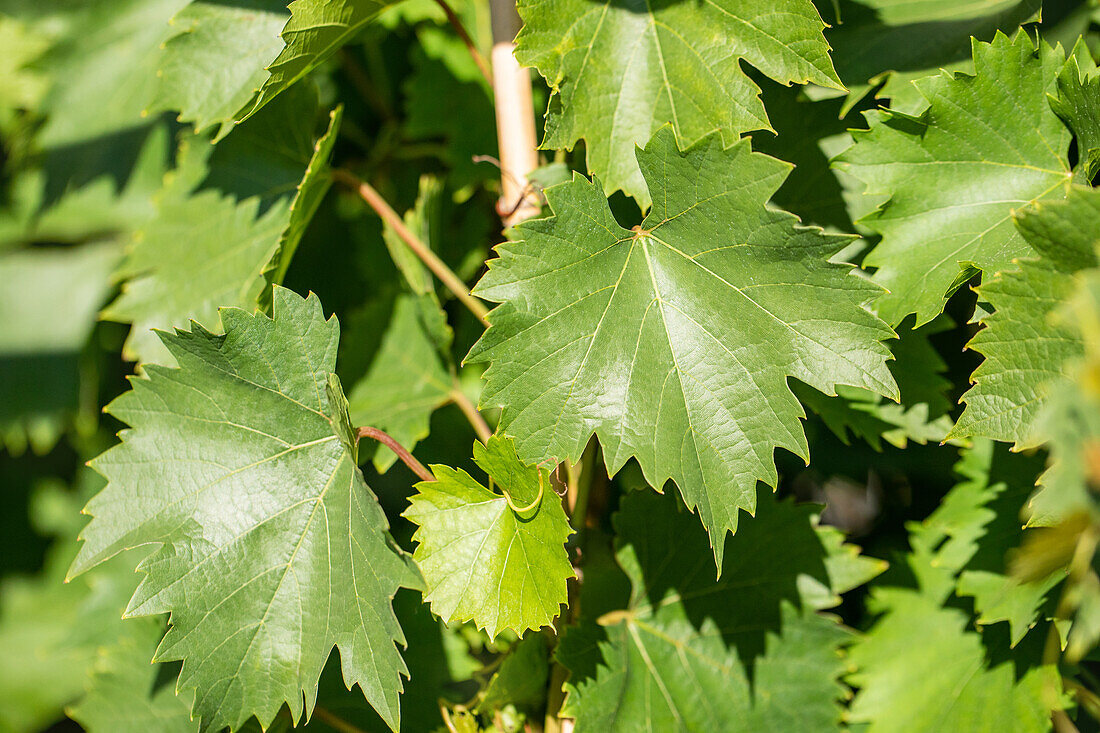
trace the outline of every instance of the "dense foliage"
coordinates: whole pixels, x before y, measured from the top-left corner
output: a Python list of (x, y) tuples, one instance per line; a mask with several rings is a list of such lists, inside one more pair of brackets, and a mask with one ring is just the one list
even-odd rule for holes
[[(91, 730), (94, 733), (304, 729), (330, 731), (1100, 731), (1100, 6), (1083, 0), (0, 0), (0, 733)], [(517, 120), (538, 126), (540, 165), (511, 170)], [(521, 107), (506, 109), (504, 79), (522, 78)], [(533, 102), (524, 77), (505, 76), (513, 57), (531, 73)]]

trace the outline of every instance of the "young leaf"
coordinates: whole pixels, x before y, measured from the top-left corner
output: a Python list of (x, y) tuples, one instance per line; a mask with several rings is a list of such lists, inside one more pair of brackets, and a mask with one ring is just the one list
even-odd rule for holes
[(1075, 290), (1074, 272), (1098, 264), (1094, 241), (1100, 224), (1100, 195), (1091, 189), (1073, 188), (1065, 201), (1046, 202), (1029, 206), (1016, 215), (1018, 230), (1042, 259), (1020, 261), (1016, 270), (999, 274), (978, 290), (996, 311), (982, 319), (983, 328), (968, 345), (986, 358), (972, 375), (973, 386), (961, 399), (967, 405), (951, 435), (960, 437), (981, 436), (1014, 443), (1018, 449), (1034, 448), (1046, 440), (1036, 426), (1046, 403), (1046, 395), (1068, 381), (1064, 366), (1067, 361), (1082, 354), (1081, 336), (1073, 324), (1053, 315)]
[(917, 88), (928, 101), (928, 109), (918, 118), (887, 110), (866, 113), (871, 130), (854, 132), (855, 144), (839, 158), (838, 166), (865, 182), (867, 195), (887, 199), (878, 209), (860, 221), (884, 236), (868, 255), (863, 264), (878, 269), (872, 278), (890, 291), (875, 303), (876, 313), (893, 326), (915, 312), (917, 328), (940, 313), (948, 296), (977, 271), (990, 272), (1009, 267), (1014, 259), (1034, 253), (1012, 224), (1011, 210), (1034, 199), (1062, 198), (1072, 176), (1066, 156), (1070, 135), (1045, 100), (1065, 59), (1062, 51), (1041, 43), (1038, 49), (1022, 31), (1012, 39), (1000, 34), (989, 44), (974, 42), (973, 53), (976, 72), (974, 76), (943, 74), (918, 81)]
[(156, 653), (159, 661), (184, 660), (178, 689), (196, 691), (195, 709), (204, 730), (239, 727), (252, 715), (267, 726), (285, 702), (295, 721), (315, 707), (318, 677), (334, 645), (339, 649), (346, 686), (358, 685), (386, 722), (397, 729), (400, 676), (407, 672), (395, 644), (405, 642), (389, 603), (399, 587), (418, 586), (416, 574), (389, 538), (386, 519), (356, 465), (356, 449), (339, 390), (329, 393), (339, 334), (336, 319), (325, 320), (316, 296), (305, 299), (280, 288), (275, 291), (273, 319), (232, 308), (221, 311), (225, 335), (214, 335), (200, 327), (161, 336), (180, 368), (146, 367), (147, 379), (132, 379), (132, 389), (110, 405), (110, 413), (132, 427), (122, 433), (122, 441), (92, 464), (109, 482), (85, 509), (94, 517), (82, 534), (84, 543), (71, 571), (76, 575), (129, 547), (154, 544), (161, 547), (140, 566), (145, 575), (126, 613), (135, 616), (171, 612), (171, 627)]
[(567, 599), (567, 580), (574, 576), (564, 545), (571, 531), (560, 501), (555, 495), (546, 470), (520, 462), (511, 438), (492, 436), (487, 444), (474, 443), (474, 461), (499, 486), (500, 494), (486, 488), (464, 471), (438, 465), (430, 467), (437, 480), (420, 483), (403, 516), (419, 526), (412, 538), (419, 543), (413, 555), (427, 586), (425, 598), (446, 622), (472, 620), (493, 638), (505, 628), (520, 632), (549, 625)]
[(585, 141), (588, 170), (606, 184), (609, 193), (621, 190), (637, 199), (643, 210), (656, 198), (635, 161), (635, 147), (645, 144), (660, 126), (671, 123), (677, 139), (686, 147), (717, 129), (727, 144), (735, 142), (743, 131), (769, 128), (767, 116), (758, 96), (760, 90), (741, 69), (742, 60), (781, 83), (812, 83), (840, 89), (822, 32), (824, 25), (810, 0), (777, 0), (761, 5), (734, 0), (716, 0), (705, 3), (592, 3), (585, 0), (523, 0), (518, 7), (525, 24), (518, 37), (516, 55), (520, 62), (537, 68), (554, 92), (547, 115), (544, 148), (572, 148), (579, 139)]
[(754, 511), (757, 481), (777, 483), (773, 451), (781, 446), (806, 458), (808, 447), (799, 420), (804, 414), (786, 382), (792, 376), (830, 395), (839, 383), (858, 386), (896, 398), (896, 385), (885, 364), (891, 331), (862, 306), (877, 293), (873, 285), (848, 274), (850, 268), (827, 261), (847, 240), (798, 226), (794, 216), (764, 206), (789, 169), (785, 164), (750, 150), (747, 140), (725, 150), (716, 135), (681, 153), (670, 129), (664, 127), (638, 156), (657, 203), (639, 228), (624, 230), (613, 218), (599, 183), (579, 178), (546, 191), (554, 217), (525, 223), (512, 231), (519, 241), (502, 245), (476, 290), (485, 299), (503, 303), (490, 315), (491, 326), (466, 359), (491, 362), (482, 403), (504, 406), (501, 426), (515, 436), (523, 459), (578, 459), (593, 432), (599, 437), (611, 473), (636, 456), (650, 486), (661, 487), (670, 477), (709, 530), (719, 566), (725, 533), (736, 528), (740, 509)]

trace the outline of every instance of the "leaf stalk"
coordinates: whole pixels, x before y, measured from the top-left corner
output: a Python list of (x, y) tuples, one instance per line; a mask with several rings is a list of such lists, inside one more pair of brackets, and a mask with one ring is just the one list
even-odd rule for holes
[(342, 169), (336, 169), (331, 172), (334, 180), (355, 189), (361, 198), (388, 224), (392, 227), (399, 237), (435, 276), (485, 326), (489, 326), (487, 307), (470, 293), (465, 284), (444, 262), (405, 225), (403, 220), (381, 195), (368, 183), (352, 173)]
[(394, 439), (382, 430), (368, 426), (358, 427), (358, 438), (370, 438), (380, 442), (396, 454), (398, 458), (424, 481), (429, 482), (436, 480), (434, 475), (407, 450)]

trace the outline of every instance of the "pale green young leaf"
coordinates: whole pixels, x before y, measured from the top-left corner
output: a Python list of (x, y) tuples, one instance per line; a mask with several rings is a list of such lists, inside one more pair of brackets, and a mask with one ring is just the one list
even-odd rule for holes
[[(576, 718), (577, 731), (632, 731), (646, 728), (694, 731), (731, 730), (837, 730), (843, 691), (837, 680), (844, 668), (839, 652), (849, 635), (836, 622), (814, 611), (840, 602), (838, 594), (878, 573), (883, 568), (873, 561), (861, 562), (834, 530), (815, 530), (811, 509), (762, 497), (758, 517), (732, 538), (720, 580), (714, 580), (707, 555), (707, 539), (674, 496), (635, 491), (627, 496), (615, 521), (618, 537), (618, 559), (634, 587), (628, 607), (602, 616), (603, 632), (589, 625), (568, 632), (557, 656), (571, 671), (566, 712)], [(768, 537), (784, 537), (783, 545), (769, 545)]]
[(192, 124), (197, 132), (219, 124), (218, 138), (228, 133), (240, 111), (250, 102), (268, 76), (266, 68), (279, 54), (284, 45), (280, 33), (289, 16), (285, 0), (193, 0), (172, 19), (173, 35), (165, 42), (157, 73), (159, 81), (153, 108), (179, 111), (179, 121)]
[(967, 346), (986, 357), (970, 378), (974, 385), (961, 399), (967, 405), (951, 435), (962, 437), (980, 436), (1011, 442), (1021, 449), (1037, 447), (1047, 439), (1037, 427), (1049, 393), (1068, 381), (1064, 367), (1067, 361), (1083, 354), (1080, 334), (1072, 322), (1054, 317), (1062, 304), (1076, 289), (1074, 274), (1079, 270), (1097, 265), (1096, 245), (1100, 224), (1100, 194), (1091, 189), (1074, 187), (1065, 201), (1045, 202), (1029, 206), (1016, 213), (1018, 230), (1041, 258), (1020, 261), (1014, 270), (997, 274), (977, 290), (994, 308), (995, 312), (980, 320), (984, 326)]
[(773, 451), (780, 446), (806, 458), (808, 447), (799, 419), (805, 414), (786, 382), (792, 376), (830, 395), (842, 383), (896, 398), (896, 386), (887, 366), (889, 329), (863, 306), (879, 292), (870, 282), (848, 275), (851, 268), (828, 260), (848, 239), (797, 226), (794, 216), (764, 206), (788, 172), (785, 164), (750, 150), (747, 140), (725, 150), (716, 135), (683, 153), (666, 127), (638, 155), (657, 203), (641, 226), (631, 231), (618, 226), (599, 184), (580, 177), (546, 191), (554, 217), (524, 223), (511, 231), (518, 241), (501, 245), (475, 292), (502, 305), (490, 314), (491, 326), (466, 359), (491, 362), (481, 403), (504, 408), (501, 425), (513, 435), (525, 460), (578, 459), (593, 432), (599, 437), (611, 473), (636, 456), (650, 486), (660, 487), (671, 478), (708, 529), (719, 565), (726, 532), (736, 529), (739, 510), (754, 511), (757, 480), (776, 485)]
[[(429, 334), (423, 310), (439, 307), (426, 295), (401, 294), (397, 297), (391, 318), (380, 347), (366, 375), (354, 385), (349, 395), (351, 420), (354, 424), (372, 426), (384, 430), (400, 444), (410, 450), (429, 434), (429, 424), (432, 413), (441, 406), (450, 402), (455, 388), (452, 375), (445, 367), (438, 351)], [(375, 450), (373, 461), (379, 472), (387, 471), (397, 458), (391, 450)]]
[(521, 63), (536, 67), (553, 90), (542, 147), (572, 149), (578, 141), (584, 140), (588, 170), (605, 184), (608, 194), (622, 189), (645, 209), (655, 196), (635, 161), (635, 147), (644, 145), (661, 126), (671, 123), (677, 140), (686, 147), (717, 129), (727, 145), (735, 142), (743, 131), (770, 128), (757, 88), (740, 66), (745, 62), (782, 84), (811, 83), (842, 89), (829, 56), (829, 48), (822, 35), (824, 24), (810, 0), (777, 0), (764, 4), (743, 0), (710, 0), (704, 3), (589, 2), (585, 0), (525, 0), (517, 6), (525, 24), (518, 37), (516, 54)]
[(840, 168), (865, 182), (867, 195), (886, 201), (860, 221), (884, 237), (865, 259), (863, 264), (877, 269), (872, 279), (890, 291), (875, 303), (876, 312), (893, 326), (913, 312), (919, 327), (939, 314), (951, 293), (978, 271), (993, 272), (1010, 266), (1015, 258), (1030, 256), (1033, 251), (1012, 223), (1012, 210), (1036, 199), (1062, 198), (1072, 177), (1066, 157), (1070, 135), (1047, 102), (1045, 93), (1053, 88), (1065, 54), (1042, 43), (1037, 50), (1028, 35), (1020, 33), (1011, 39), (999, 34), (990, 44), (974, 42), (975, 76), (942, 74), (922, 80), (916, 85), (929, 106), (918, 118), (887, 110), (866, 113), (871, 130), (854, 132), (855, 144), (838, 159)]
[(295, 0), (287, 7), (291, 15), (281, 33), (284, 47), (267, 69), (268, 73), (253, 101), (238, 114), (238, 120), (243, 120), (255, 114), (273, 99), (337, 52), (341, 47), (349, 42), (389, 4), (386, 0)]
[(419, 527), (412, 538), (419, 543), (413, 556), (423, 575), (427, 589), (425, 599), (445, 622), (472, 620), (493, 638), (506, 628), (519, 633), (549, 625), (567, 600), (567, 580), (574, 576), (564, 544), (571, 533), (562, 505), (552, 488), (547, 470), (520, 462), (510, 437), (492, 436), (487, 444), (474, 443), (474, 461), (500, 490), (490, 490), (464, 471), (438, 465), (430, 467), (437, 480), (419, 483), (404, 516)]
[(91, 667), (87, 690), (80, 702), (66, 710), (68, 715), (88, 733), (197, 733), (200, 722), (191, 720), (190, 701), (184, 696), (177, 696), (172, 682), (156, 687), (159, 668), (150, 662), (158, 643), (163, 636), (165, 623), (159, 618), (128, 620), (129, 634), (101, 650)]
[(171, 612), (171, 627), (156, 653), (159, 661), (184, 660), (178, 690), (195, 692), (195, 711), (204, 729), (239, 728), (251, 715), (267, 726), (284, 703), (295, 721), (311, 712), (316, 702), (318, 677), (334, 646), (338, 647), (346, 686), (357, 685), (390, 727), (398, 726), (398, 695), (406, 669), (395, 644), (405, 642), (390, 605), (398, 587), (415, 587), (420, 580), (388, 535), (386, 518), (358, 469), (339, 393), (328, 394), (340, 330), (335, 318), (325, 320), (316, 296), (305, 299), (280, 288), (275, 291), (273, 319), (232, 308), (221, 311), (225, 335), (214, 335), (200, 327), (161, 336), (180, 367), (146, 366), (147, 378), (132, 379), (132, 390), (110, 404), (109, 413), (132, 427), (122, 433), (122, 443), (97, 458), (93, 465), (109, 483), (85, 508), (94, 517), (82, 533), (83, 545), (71, 571), (77, 575), (130, 546), (160, 546), (140, 567), (145, 575), (126, 612), (133, 616)]

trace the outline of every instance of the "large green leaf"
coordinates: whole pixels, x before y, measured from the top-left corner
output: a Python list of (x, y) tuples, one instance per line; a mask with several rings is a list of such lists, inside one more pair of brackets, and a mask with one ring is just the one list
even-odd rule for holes
[(419, 527), (412, 538), (419, 543), (413, 556), (424, 576), (427, 589), (425, 598), (446, 622), (472, 620), (492, 637), (507, 628), (522, 634), (523, 630), (549, 625), (567, 599), (567, 580), (574, 575), (564, 545), (571, 532), (562, 505), (552, 488), (547, 470), (521, 463), (510, 438), (493, 435), (486, 444), (474, 443), (474, 461), (501, 490), (488, 489), (464, 471), (442, 466), (431, 466), (436, 481), (419, 483), (404, 516)]
[(644, 145), (659, 127), (671, 123), (678, 139), (685, 147), (718, 129), (726, 143), (735, 142), (743, 131), (770, 127), (757, 87), (741, 69), (742, 60), (783, 84), (811, 82), (840, 89), (822, 32), (824, 25), (810, 0), (777, 0), (764, 4), (743, 0), (707, 0), (703, 3), (593, 2), (586, 0), (523, 0), (518, 7), (525, 24), (518, 37), (516, 54), (520, 62), (537, 68), (554, 91), (546, 121), (544, 148), (572, 148), (579, 139), (585, 142), (588, 170), (605, 184), (609, 193), (620, 190), (636, 198), (644, 209), (653, 196), (634, 158), (635, 146)]
[(1037, 424), (1046, 404), (1046, 395), (1067, 382), (1065, 363), (1083, 352), (1080, 334), (1073, 324), (1055, 317), (1055, 313), (1076, 288), (1074, 273), (1097, 264), (1096, 246), (1100, 223), (1100, 194), (1091, 189), (1073, 188), (1065, 201), (1046, 202), (1024, 208), (1016, 216), (1018, 230), (1042, 258), (1021, 261), (1015, 270), (997, 274), (992, 281), (980, 287), (979, 292), (996, 310), (981, 321), (984, 327), (968, 345), (986, 358), (970, 378), (974, 385), (962, 398), (967, 406), (952, 434), (963, 437), (982, 436), (1015, 443), (1018, 448), (1033, 448), (1046, 440)]
[(1061, 198), (1072, 176), (1066, 156), (1070, 135), (1048, 104), (1045, 92), (1052, 90), (1065, 54), (1042, 43), (1037, 51), (1027, 34), (1020, 33), (1012, 39), (1000, 34), (989, 44), (974, 42), (975, 76), (943, 74), (918, 81), (917, 88), (928, 102), (928, 109), (918, 118), (887, 110), (867, 113), (871, 131), (854, 133), (856, 144), (841, 156), (837, 165), (866, 183), (866, 192), (882, 205), (860, 221), (884, 236), (863, 263), (876, 269), (874, 280), (889, 290), (876, 304), (876, 311), (891, 325), (900, 323), (907, 314), (916, 313), (916, 327), (935, 318), (952, 292), (977, 271), (993, 272), (1010, 266), (1013, 259), (1034, 253), (1012, 224), (1011, 210), (1034, 199)]
[(855, 385), (896, 398), (896, 387), (885, 363), (891, 331), (862, 306), (877, 293), (873, 285), (849, 275), (849, 267), (827, 261), (847, 240), (797, 226), (794, 216), (764, 206), (788, 172), (786, 164), (750, 151), (747, 140), (725, 150), (717, 135), (682, 153), (667, 127), (638, 156), (657, 203), (642, 225), (630, 231), (617, 225), (598, 183), (579, 178), (546, 191), (554, 217), (525, 223), (512, 231), (519, 241), (502, 245), (476, 290), (484, 298), (503, 303), (490, 314), (491, 326), (467, 359), (492, 362), (481, 402), (505, 407), (501, 423), (516, 438), (521, 457), (528, 460), (578, 458), (593, 432), (599, 437), (612, 473), (637, 456), (649, 485), (660, 487), (671, 478), (711, 532), (715, 553), (720, 562), (725, 532), (736, 529), (739, 510), (754, 511), (758, 479), (775, 486), (774, 448), (783, 447), (806, 458), (808, 447), (799, 420), (804, 413), (786, 383), (792, 376), (830, 395), (838, 384)]
[(195, 708), (205, 730), (241, 726), (252, 714), (268, 725), (285, 702), (296, 721), (316, 704), (318, 677), (334, 645), (339, 648), (346, 686), (357, 684), (386, 721), (397, 729), (400, 676), (407, 672), (395, 645), (404, 639), (389, 604), (398, 587), (418, 585), (418, 578), (389, 538), (386, 519), (357, 467), (354, 437), (333, 371), (339, 333), (336, 319), (324, 320), (319, 300), (276, 289), (273, 319), (232, 308), (221, 311), (225, 335), (213, 335), (200, 326), (161, 336), (180, 368), (146, 366), (148, 378), (132, 380), (132, 389), (110, 405), (111, 414), (132, 427), (122, 433), (122, 443), (96, 459), (94, 466), (110, 483), (85, 508), (94, 517), (82, 534), (84, 543), (71, 571), (76, 575), (129, 547), (154, 544), (161, 547), (140, 566), (146, 576), (129, 605), (129, 616), (171, 612), (171, 628), (157, 651), (157, 660), (185, 660), (178, 689), (196, 691)]
[(236, 116), (252, 99), (268, 76), (266, 68), (284, 48), (279, 33), (289, 18), (284, 0), (194, 0), (173, 18), (174, 35), (166, 41), (158, 71), (159, 83), (154, 104), (158, 109), (178, 110), (180, 121), (190, 122), (199, 131), (214, 125), (222, 125), (220, 135), (229, 132)]
[[(712, 578), (705, 537), (674, 497), (638, 491), (627, 496), (615, 521), (618, 534), (618, 559), (634, 586), (628, 608), (603, 615), (601, 632), (591, 626), (569, 631), (558, 656), (572, 672), (565, 714), (576, 716), (577, 731), (687, 730), (837, 730), (843, 691), (837, 680), (845, 666), (838, 651), (850, 636), (834, 621), (815, 612), (840, 602), (836, 594), (866, 581), (883, 569), (881, 563), (856, 557), (832, 532), (821, 534), (814, 528), (810, 508), (762, 498), (758, 516), (732, 539), (720, 581)], [(768, 542), (773, 537), (785, 538), (780, 546)]]
[(337, 52), (342, 46), (349, 42), (387, 6), (386, 0), (295, 0), (288, 6), (291, 16), (281, 33), (285, 46), (268, 68), (269, 75), (260, 88), (253, 102), (238, 115), (238, 119), (244, 119), (254, 114), (278, 95)]

